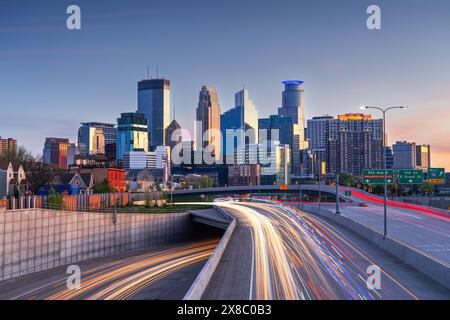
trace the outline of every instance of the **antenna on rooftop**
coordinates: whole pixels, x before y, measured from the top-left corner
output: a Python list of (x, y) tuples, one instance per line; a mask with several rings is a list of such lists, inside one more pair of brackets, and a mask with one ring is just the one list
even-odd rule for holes
[(174, 100), (173, 111), (173, 119), (176, 120), (176, 111), (175, 102)]

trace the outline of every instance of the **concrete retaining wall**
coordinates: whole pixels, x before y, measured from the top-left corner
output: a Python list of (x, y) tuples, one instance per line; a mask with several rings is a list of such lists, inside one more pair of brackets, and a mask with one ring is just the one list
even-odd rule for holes
[(72, 211), (57, 211), (41, 209), (0, 211), (0, 281), (9, 279), (56, 267), (75, 263), (84, 260), (154, 247), (188, 239), (195, 233), (195, 224), (191, 221), (189, 213), (159, 214), (131, 214), (121, 213), (117, 214), (117, 222), (113, 225), (111, 213), (83, 213)]
[(450, 266), (444, 262), (433, 257), (425, 252), (421, 251), (406, 243), (388, 236), (385, 239), (382, 234), (360, 223), (341, 215), (337, 215), (333, 212), (329, 210), (308, 205), (304, 205), (303, 208), (304, 211), (323, 216), (339, 224), (344, 226), (372, 242), (376, 245), (404, 262), (450, 289)]
[[(216, 248), (200, 272), (189, 290), (183, 299), (186, 300), (200, 300), (204, 293), (208, 285), (211, 278), (219, 263), (226, 248), (235, 228), (237, 219), (233, 218), (232, 222), (231, 222), (221, 240)], [(228, 216), (230, 215), (224, 210), (219, 207), (215, 207), (215, 209)]]

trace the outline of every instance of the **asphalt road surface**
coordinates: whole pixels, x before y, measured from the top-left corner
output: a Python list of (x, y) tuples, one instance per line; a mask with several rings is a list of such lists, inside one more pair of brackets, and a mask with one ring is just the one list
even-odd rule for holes
[[(450, 263), (450, 217), (439, 216), (408, 209), (393, 207), (388, 207), (387, 214), (387, 228), (389, 236), (400, 240), (410, 244), (417, 248), (426, 252), (448, 264)], [(361, 223), (379, 232), (383, 232), (384, 211), (383, 206), (371, 203), (367, 207), (349, 206), (341, 206), (340, 210), (343, 215)], [(330, 208), (334, 211), (334, 205)]]
[(190, 287), (206, 261), (212, 253), (220, 239), (212, 239), (163, 247), (158, 251), (135, 253), (92, 260), (78, 263), (82, 273), (81, 280), (81, 287), (77, 289), (68, 289), (67, 280), (70, 275), (66, 273), (67, 268), (57, 268), (6, 281), (0, 283), (0, 299), (5, 300), (10, 299), (17, 300), (87, 300), (162, 299), (182, 299)]
[[(238, 232), (234, 234), (220, 264), (202, 298), (207, 299), (345, 299), (353, 300), (369, 299), (450, 299), (450, 291), (424, 275), (401, 262), (372, 244), (343, 227), (338, 227), (323, 219), (306, 214), (297, 209), (281, 205), (249, 203), (217, 203), (238, 218)], [(381, 288), (377, 290), (369, 289), (366, 281), (368, 277), (367, 268), (372, 265), (378, 266), (381, 271), (380, 283)], [(238, 265), (234, 265), (238, 257), (242, 257)]]

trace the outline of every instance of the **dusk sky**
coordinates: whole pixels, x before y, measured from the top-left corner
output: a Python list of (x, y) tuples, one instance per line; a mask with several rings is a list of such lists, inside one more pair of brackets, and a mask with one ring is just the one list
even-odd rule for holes
[[(199, 90), (206, 84), (217, 87), (222, 112), (234, 105), (234, 93), (246, 86), (262, 118), (276, 112), (281, 103), (282, 80), (299, 79), (304, 81), (306, 118), (326, 114), (334, 115), (351, 112), (360, 112), (359, 105), (389, 106), (406, 105), (408, 110), (396, 110), (389, 114), (387, 125), (390, 143), (400, 140), (414, 141), (419, 144), (431, 144), (432, 165), (450, 167), (450, 0), (419, 1), (405, 0), (375, 1), (356, 0), (304, 1), (298, 0), (156, 1), (152, 0), (106, 1), (12, 1), (0, 0), (0, 134), (3, 138), (12, 137), (35, 153), (42, 153), (45, 136), (66, 137), (75, 142), (80, 121), (115, 122), (120, 113), (137, 110), (137, 82), (146, 76), (148, 64), (152, 76), (156, 76), (156, 65), (159, 64), (159, 74), (171, 80), (171, 99), (176, 105), (176, 118), (185, 128), (192, 129)], [(74, 3), (81, 7), (82, 29), (73, 31), (66, 30), (66, 7)], [(366, 26), (366, 8), (372, 4), (380, 5), (382, 15), (382, 30), (368, 30)]]

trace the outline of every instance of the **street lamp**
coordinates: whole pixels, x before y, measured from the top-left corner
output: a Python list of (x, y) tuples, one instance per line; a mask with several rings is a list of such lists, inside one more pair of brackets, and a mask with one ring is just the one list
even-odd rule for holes
[(336, 210), (335, 214), (340, 214), (339, 203), (339, 185), (340, 181), (339, 173), (336, 173), (336, 177), (335, 182), (336, 186)]
[(397, 106), (385, 108), (376, 107), (368, 106), (361, 106), (361, 110), (368, 109), (375, 109), (381, 111), (383, 114), (383, 137), (382, 135), (383, 143), (383, 158), (384, 180), (384, 235), (384, 239), (387, 235), (387, 183), (386, 178), (387, 180), (386, 155), (386, 115), (387, 111), (395, 109), (405, 109), (408, 107), (402, 106)]

